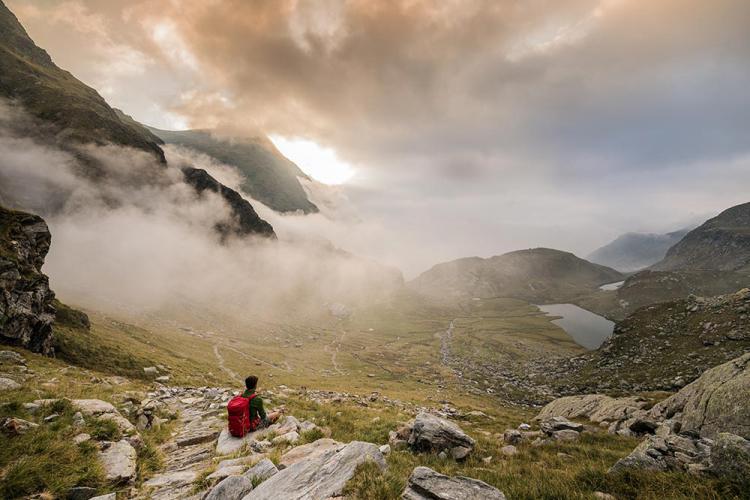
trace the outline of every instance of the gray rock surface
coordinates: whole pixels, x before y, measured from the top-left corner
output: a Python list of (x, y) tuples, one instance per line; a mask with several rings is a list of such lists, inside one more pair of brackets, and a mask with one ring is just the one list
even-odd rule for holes
[(50, 355), (54, 353), (52, 342), (52, 324), (55, 318), (55, 309), (53, 305), (54, 293), (50, 290), (48, 277), (42, 273), (41, 269), (50, 246), (51, 236), (45, 221), (37, 216), (0, 207), (0, 342), (21, 346), (34, 352)]
[(414, 451), (451, 451), (458, 448), (460, 458), (463, 458), (474, 449), (475, 441), (470, 437), (456, 424), (446, 419), (428, 413), (424, 412), (418, 414), (411, 426), (407, 442)]
[(474, 479), (463, 477), (451, 477), (440, 474), (427, 467), (416, 467), (410, 477), (406, 488), (402, 494), (402, 499), (407, 500), (506, 500), (502, 492), (484, 482)]
[(245, 472), (244, 476), (250, 480), (264, 481), (279, 472), (277, 468), (270, 459), (265, 458), (259, 462)]
[(276, 500), (282, 498), (286, 500), (301, 500), (324, 499), (340, 495), (346, 484), (353, 477), (356, 467), (370, 459), (384, 470), (387, 463), (375, 444), (355, 441), (346, 445), (339, 450), (331, 450), (315, 458), (299, 462), (277, 473), (262, 483), (254, 490), (245, 496), (243, 500)]
[(238, 475), (236, 476), (231, 476), (224, 479), (215, 486), (203, 500), (237, 500), (242, 498), (247, 494), (252, 491), (253, 487), (251, 480), (243, 476)]
[(23, 386), (17, 382), (9, 378), (4, 377), (0, 377), (0, 392), (20, 389)]
[(556, 399), (543, 407), (536, 419), (541, 420), (556, 416), (570, 418), (586, 418), (595, 423), (621, 421), (646, 412), (642, 409), (648, 404), (645, 399), (637, 397), (614, 398), (599, 394), (589, 394), (585, 395), (569, 396)]
[(714, 474), (720, 477), (738, 478), (750, 478), (750, 441), (736, 435), (727, 433), (719, 433), (711, 450), (711, 462), (710, 471)]
[(334, 450), (344, 446), (340, 443), (330, 438), (322, 438), (310, 443), (292, 448), (282, 456), (279, 463), (285, 467), (288, 467), (302, 460), (316, 457), (330, 450)]
[(121, 440), (117, 442), (106, 442), (102, 443), (102, 448), (99, 453), (99, 460), (105, 472), (106, 480), (116, 483), (128, 482), (134, 479), (136, 471), (136, 464), (137, 454), (135, 449), (125, 440)]
[(681, 432), (691, 431), (710, 438), (714, 437), (723, 431), (736, 434), (746, 439), (750, 438), (750, 352), (735, 359), (706, 371), (697, 379), (667, 399), (656, 405), (650, 410), (649, 415), (656, 419), (673, 418), (681, 422)]

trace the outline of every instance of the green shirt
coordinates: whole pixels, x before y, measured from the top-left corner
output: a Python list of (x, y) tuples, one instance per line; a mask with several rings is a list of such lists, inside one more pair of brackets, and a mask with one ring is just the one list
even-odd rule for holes
[[(268, 420), (263, 406), (262, 397), (256, 396), (250, 400), (249, 408), (250, 410), (250, 419), (252, 420), (259, 416), (264, 423)], [(242, 395), (242, 397), (248, 398), (256, 392), (253, 390), (245, 390)]]

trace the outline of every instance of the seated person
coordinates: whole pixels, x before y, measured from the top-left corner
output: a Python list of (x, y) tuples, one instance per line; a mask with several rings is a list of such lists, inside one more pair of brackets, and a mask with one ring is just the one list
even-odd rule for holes
[[(250, 400), (249, 407), (251, 425), (253, 430), (269, 426), (278, 420), (283, 413), (282, 411), (277, 411), (266, 414), (263, 405), (262, 399), (257, 395)], [(247, 377), (245, 381), (246, 389), (241, 396), (245, 398), (250, 398), (256, 391), (258, 380), (257, 376), (252, 375)]]

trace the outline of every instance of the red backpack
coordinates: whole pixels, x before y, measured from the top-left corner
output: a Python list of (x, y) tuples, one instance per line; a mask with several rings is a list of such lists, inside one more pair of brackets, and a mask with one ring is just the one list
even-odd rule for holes
[(260, 418), (256, 417), (252, 422), (250, 419), (250, 412), (249, 408), (250, 402), (257, 394), (252, 394), (248, 398), (238, 395), (232, 398), (227, 405), (228, 417), (228, 428), (231, 435), (237, 437), (243, 437), (249, 432), (255, 430), (260, 422)]

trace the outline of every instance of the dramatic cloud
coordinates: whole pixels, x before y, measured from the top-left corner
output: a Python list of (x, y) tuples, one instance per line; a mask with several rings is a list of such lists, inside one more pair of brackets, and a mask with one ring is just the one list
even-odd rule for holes
[[(441, 1), (413, 0), (369, 1), (221, 0), (45, 1), (33, 6), (18, 0), (9, 2), (35, 38), (60, 63), (104, 92), (108, 98), (142, 121), (226, 128), (305, 138), (330, 148), (359, 171), (345, 194), (363, 217), (392, 231), (390, 253), (409, 272), (426, 268), (436, 260), (471, 254), (487, 255), (522, 247), (548, 245), (585, 253), (623, 231), (672, 229), (747, 199), (748, 161), (750, 154), (750, 25), (750, 3), (744, 0), (643, 0)], [(422, 246), (421, 263), (397, 248)]]

